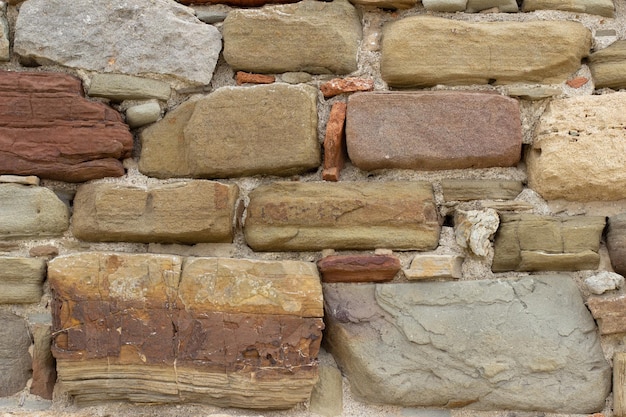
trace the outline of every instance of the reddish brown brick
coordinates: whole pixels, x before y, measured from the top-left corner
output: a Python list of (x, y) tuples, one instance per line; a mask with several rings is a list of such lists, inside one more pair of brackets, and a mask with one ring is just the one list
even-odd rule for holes
[(584, 77), (576, 77), (572, 79), (567, 81), (566, 84), (571, 87), (576, 89), (581, 87), (586, 84), (589, 80), (588, 78)]
[(328, 256), (318, 261), (318, 267), (322, 275), (322, 282), (382, 282), (392, 280), (396, 274), (401, 268), (400, 260), (396, 257), (392, 255), (345, 255), (343, 256)]
[(249, 73), (242, 71), (238, 71), (236, 75), (236, 79), (237, 85), (241, 85), (246, 83), (259, 84), (271, 84), (275, 82), (275, 77), (270, 75)]
[(326, 134), (324, 141), (324, 162), (322, 176), (324, 180), (331, 181), (338, 181), (341, 169), (344, 167), (346, 158), (345, 139), (345, 122), (347, 105), (343, 102), (338, 102), (333, 104), (327, 125)]
[(372, 91), (374, 87), (374, 81), (371, 79), (367, 79), (356, 77), (349, 77), (345, 78), (335, 78), (323, 84), (320, 88), (325, 98), (329, 98), (341, 94), (362, 91)]
[(621, 295), (613, 296), (592, 296), (588, 299), (587, 304), (594, 318), (597, 320), (599, 329), (601, 334), (607, 334), (622, 333), (626, 332), (626, 295)]

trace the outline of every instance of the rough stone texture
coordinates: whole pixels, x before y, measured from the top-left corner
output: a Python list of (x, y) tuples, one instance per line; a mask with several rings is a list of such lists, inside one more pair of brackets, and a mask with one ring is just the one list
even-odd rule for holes
[(311, 183), (277, 182), (259, 187), (251, 192), (244, 229), (246, 241), (251, 248), (260, 251), (298, 251), (331, 249), (373, 249), (377, 248), (431, 250), (438, 245), (440, 227), (431, 185), (426, 183), (397, 181), (386, 183), (349, 182), (337, 183)]
[(51, 352), (51, 328), (50, 324), (36, 323), (32, 327), (33, 337), (34, 341), (32, 357), (32, 369), (33, 367), (32, 382), (30, 388), (30, 393), (52, 401), (54, 387), (57, 377), (55, 362)]
[(128, 108), (126, 112), (126, 120), (130, 127), (134, 128), (146, 125), (157, 121), (161, 115), (161, 108), (157, 102), (149, 102)]
[(624, 417), (626, 414), (626, 353), (622, 352), (616, 352), (613, 357), (613, 412), (615, 417)]
[(526, 157), (529, 186), (547, 200), (562, 199), (575, 201), (616, 200), (626, 198), (626, 160), (622, 156), (626, 151), (626, 92), (605, 95), (589, 95), (551, 101), (536, 127), (532, 146)]
[(215, 182), (198, 180), (152, 186), (145, 188), (108, 183), (86, 184), (79, 187), (74, 200), (74, 212), (72, 220), (72, 229), (74, 236), (81, 240), (94, 241), (167, 242), (197, 243), (202, 242), (231, 242), (233, 238), (233, 223), (239, 191), (237, 185), (226, 185)]
[(600, 259), (598, 253), (601, 237), (605, 224), (605, 217), (596, 216), (555, 217), (530, 214), (500, 214), (500, 225), (494, 241), (494, 256), (492, 270), (496, 272), (513, 270), (522, 271), (539, 271), (543, 270), (562, 271), (569, 271), (594, 269), (598, 267)]
[(518, 97), (522, 99), (534, 101), (552, 97), (562, 94), (562, 89), (560, 88), (545, 86), (512, 85), (506, 88), (507, 95), (514, 97)]
[(624, 283), (624, 277), (616, 273), (607, 271), (603, 271), (599, 273), (590, 277), (586, 278), (584, 282), (591, 293), (598, 295), (600, 295), (608, 291), (615, 290), (623, 287)]
[[(268, 4), (281, 3), (292, 3), (296, 0), (176, 0), (183, 4), (226, 4), (231, 6), (242, 7), (259, 7)], [(216, 23), (214, 22), (206, 22), (205, 20), (201, 19), (207, 23)], [(226, 16), (220, 20), (220, 22), (224, 20)]]
[(357, 5), (369, 6), (378, 7), (384, 9), (406, 9), (414, 7), (417, 3), (417, 0), (351, 0), (351, 3)]
[(142, 146), (139, 168), (142, 173), (159, 178), (180, 177), (221, 178), (261, 174), (276, 175), (290, 175), (304, 172), (320, 166), (320, 149), (317, 137), (317, 103), (316, 90), (309, 86), (294, 86), (286, 84), (272, 84), (247, 87), (224, 87), (197, 101), (184, 103), (161, 120), (141, 132)]
[(42, 259), (15, 257), (0, 257), (0, 304), (36, 303), (39, 302), (43, 293), (43, 283), (45, 276), (46, 262)]
[(497, 8), (499, 12), (504, 12), (513, 13), (518, 12), (519, 9), (516, 0), (468, 0), (465, 12), (474, 13), (493, 8)]
[(558, 10), (579, 13), (585, 13), (599, 15), (607, 17), (613, 17), (614, 13), (614, 7), (613, 0), (524, 0), (522, 7), (522, 11), (527, 12), (538, 10)]
[(317, 264), (321, 274), (323, 282), (382, 282), (392, 280), (396, 274), (401, 268), (400, 260), (395, 256), (391, 255), (338, 255), (323, 257)]
[(487, 209), (483, 210), (471, 210), (467, 211), (459, 210), (455, 211), (454, 221), (455, 241), (462, 247), (467, 249), (475, 255), (484, 257), (488, 255), (491, 244), (491, 239), (498, 229), (500, 222), (498, 214), (494, 209)]
[(455, 12), (464, 11), (468, 0), (422, 0), (423, 7), (429, 10), (441, 12)]
[(324, 140), (324, 160), (323, 165), (322, 178), (327, 181), (338, 181), (342, 170), (345, 164), (346, 157), (345, 132), (345, 123), (347, 107), (346, 103), (342, 102), (337, 102), (332, 106), (327, 124), (326, 132)]
[(32, 257), (53, 257), (58, 255), (59, 251), (57, 247), (52, 245), (43, 245), (39, 246), (35, 246), (29, 250), (29, 255)]
[(326, 82), (319, 87), (326, 99), (340, 94), (364, 91), (370, 91), (374, 89), (374, 79), (366, 79), (358, 77), (349, 77), (345, 78), (336, 78)]
[(324, 295), (327, 324), (326, 343), (350, 382), (352, 393), (371, 402), (410, 406), (463, 407), (480, 410), (526, 410), (565, 413), (589, 413), (601, 410), (610, 389), (610, 367), (604, 358), (594, 321), (585, 307), (576, 284), (566, 276), (534, 276), (520, 279), (394, 284), (324, 284)]
[[(201, 402), (227, 407), (252, 408), (288, 408), (308, 398), (317, 378), (317, 355), (324, 325), (320, 316), (304, 317), (301, 312), (321, 313), (321, 286), (313, 264), (294, 262), (258, 262), (229, 259), (190, 259), (185, 263), (177, 256), (160, 255), (93, 253), (56, 257), (49, 265), (49, 278), (53, 292), (53, 353), (56, 358), (61, 393), (72, 395), (78, 403), (100, 402), (102, 398), (140, 402)], [(233, 277), (240, 277), (236, 287), (229, 288), (226, 282)], [(301, 281), (310, 282), (312, 286), (301, 289)], [(210, 264), (218, 266), (217, 270), (205, 267)], [(278, 309), (288, 314), (273, 314)], [(297, 304), (306, 298), (301, 309)]]
[[(222, 46), (220, 32), (214, 27), (200, 22), (194, 15), (193, 10), (167, 0), (113, 0), (106, 2), (94, 2), (90, 0), (30, 0), (22, 5), (17, 21), (14, 52), (27, 61), (35, 61), (41, 64), (55, 63), (69, 67), (108, 73), (112, 72), (135, 75), (148, 74), (163, 74), (178, 78), (187, 82), (207, 84), (211, 81), (214, 69)], [(80, 45), (80, 54), (76, 54), (76, 45)]]
[(458, 255), (428, 255), (424, 254), (415, 256), (412, 261), (409, 269), (402, 270), (407, 279), (412, 280), (448, 278), (458, 279), (462, 277), (462, 266), (464, 258)]
[(0, 342), (0, 397), (4, 397), (12, 395), (22, 390), (31, 376), (31, 358), (28, 350), (31, 344), (31, 339), (26, 320), (9, 312), (0, 311)]
[(40, 179), (35, 176), (28, 176), (6, 175), (0, 175), (0, 183), (8, 183), (28, 185), (32, 185), (36, 186), (40, 185)]
[(263, 74), (254, 74), (241, 71), (237, 71), (236, 78), (237, 85), (241, 85), (246, 83), (259, 84), (270, 84), (275, 82), (275, 77)]
[(290, 71), (305, 71), (311, 73), (325, 73), (346, 74), (357, 70), (357, 50), (362, 34), (361, 24), (356, 9), (345, 0), (337, 0), (329, 3), (310, 0), (305, 0), (295, 4), (268, 6), (258, 9), (242, 9), (232, 10), (224, 22), (223, 30), (224, 42), (224, 57), (228, 64), (236, 70), (264, 73), (278, 73)]
[(94, 97), (102, 97), (117, 101), (151, 99), (168, 100), (171, 94), (171, 89), (169, 84), (161, 81), (121, 74), (94, 74), (88, 91), (88, 95)]
[(567, 81), (566, 83), (568, 86), (576, 89), (581, 87), (586, 84), (589, 80), (588, 78), (584, 77), (580, 76), (582, 77), (576, 77)]
[(0, 184), (0, 239), (35, 237), (60, 235), (69, 228), (69, 215), (67, 206), (49, 189), (42, 187), (35, 187), (16, 184)]
[(6, 16), (6, 3), (2, 2), (4, 3), (0, 3), (0, 61), (10, 61), (10, 50), (9, 29), (9, 25)]
[(103, 104), (90, 101), (82, 97), (81, 81), (66, 74), (54, 73), (0, 72), (0, 172), (7, 174), (30, 175), (70, 182), (79, 182), (109, 176), (121, 176), (125, 171), (119, 159), (129, 157), (133, 147), (133, 138), (118, 112)]
[(444, 199), (446, 201), (466, 201), (490, 199), (495, 200), (499, 199), (506, 200), (515, 199), (524, 188), (521, 181), (509, 180), (471, 180), (443, 179), (441, 183)]
[(343, 380), (341, 372), (332, 356), (323, 350), (320, 351), (319, 379), (312, 392), (309, 406), (309, 410), (313, 413), (326, 417), (330, 417), (341, 416), (343, 412), (343, 393), (342, 384)]
[(428, 170), (474, 168), (515, 165), (521, 157), (522, 135), (519, 108), (516, 100), (495, 94), (470, 92), (431, 91), (427, 92), (379, 92), (355, 94), (349, 98), (346, 125), (346, 137), (348, 154), (353, 164), (363, 170), (394, 168)]
[(626, 275), (626, 213), (622, 213), (608, 218), (608, 224), (606, 238), (606, 243), (611, 263), (615, 272), (622, 275)]
[(499, 84), (517, 83), (546, 84), (563, 82), (580, 67), (582, 58), (588, 55), (591, 44), (591, 34), (582, 24), (568, 21), (547, 21), (470, 23), (429, 16), (412, 16), (385, 25), (383, 34), (381, 68), (383, 78), (392, 87), (426, 87), (441, 84), (457, 85), (494, 83)]
[(626, 40), (621, 40), (615, 42), (606, 48), (591, 54), (589, 58), (589, 65), (594, 81), (596, 88), (613, 88), (615, 89), (626, 88)]
[(597, 320), (601, 335), (609, 334), (622, 333), (626, 332), (626, 295), (620, 293), (619, 295), (599, 296), (590, 296), (586, 302), (593, 316)]

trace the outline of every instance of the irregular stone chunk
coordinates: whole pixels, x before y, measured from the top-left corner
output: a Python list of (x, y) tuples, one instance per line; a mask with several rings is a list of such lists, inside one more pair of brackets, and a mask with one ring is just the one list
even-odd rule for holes
[(0, 175), (0, 183), (8, 183), (28, 185), (32, 185), (39, 186), (40, 184), (40, 179), (35, 176), (28, 176), (6, 175)]
[[(266, 262), (225, 259), (190, 259), (185, 262), (177, 256), (158, 255), (93, 253), (56, 257), (49, 265), (49, 278), (54, 295), (52, 352), (56, 358), (61, 392), (72, 395), (79, 404), (101, 402), (102, 398), (140, 402), (199, 402), (225, 407), (252, 408), (288, 408), (309, 398), (317, 377), (317, 358), (323, 328), (320, 284), (314, 264), (298, 262)], [(230, 276), (239, 280), (230, 292), (227, 284)], [(238, 312), (240, 307), (256, 313)], [(288, 314), (273, 314), (282, 310)]]
[(514, 199), (523, 189), (523, 185), (521, 181), (509, 180), (464, 180), (446, 179), (441, 182), (445, 202), (446, 201), (466, 201), (492, 199), (498, 199), (507, 200)]
[(327, 73), (346, 74), (357, 70), (357, 50), (362, 34), (361, 24), (356, 9), (345, 0), (337, 0), (329, 3), (308, 0), (294, 4), (269, 6), (259, 9), (240, 9), (232, 10), (224, 22), (223, 30), (224, 42), (224, 57), (228, 64), (237, 70), (265, 73), (278, 73), (290, 71), (305, 71), (311, 73)]
[(572, 79), (567, 81), (566, 83), (568, 86), (576, 89), (581, 87), (586, 84), (589, 80), (588, 78), (584, 77), (576, 77)]
[(236, 79), (237, 85), (241, 85), (246, 83), (259, 84), (270, 84), (275, 82), (275, 78), (276, 77), (262, 74), (257, 74), (247, 73), (242, 71), (238, 71), (236, 75)]
[(615, 89), (626, 88), (626, 41), (623, 40), (615, 42), (606, 48), (591, 54), (589, 58), (589, 65), (596, 88), (613, 88)]
[(614, 270), (619, 274), (626, 275), (626, 213), (622, 213), (608, 218), (608, 223), (606, 239), (606, 243), (611, 263)]
[(169, 84), (161, 81), (138, 77), (120, 74), (95, 74), (91, 81), (91, 84), (88, 91), (88, 95), (94, 97), (104, 97), (116, 101), (151, 99), (168, 100), (171, 94), (171, 89)]
[(333, 79), (321, 85), (320, 88), (325, 98), (329, 98), (341, 94), (362, 91), (371, 91), (374, 87), (374, 83), (373, 79), (367, 79), (356, 77), (348, 77), (346, 78), (339, 78)]
[(323, 282), (382, 282), (392, 280), (396, 274), (401, 268), (400, 260), (396, 257), (392, 255), (337, 255), (322, 258), (317, 264), (322, 276)]
[(613, 0), (530, 0), (524, 0), (522, 7), (522, 11), (526, 12), (538, 10), (557, 10), (581, 13), (595, 14), (607, 17), (613, 17), (614, 13), (614, 7)]
[(338, 368), (334, 358), (324, 350), (320, 350), (320, 359), (319, 380), (312, 392), (310, 402), (309, 408), (311, 412), (326, 417), (330, 417), (341, 416), (343, 412), (343, 391), (342, 386), (343, 380), (341, 372)]
[(624, 286), (624, 277), (616, 273), (607, 271), (603, 271), (595, 275), (587, 278), (586, 278), (584, 282), (591, 293), (595, 294), (600, 295), (608, 291), (615, 290)]
[[(284, 3), (292, 3), (296, 0), (176, 0), (183, 4), (226, 4), (231, 6), (242, 7), (259, 7), (267, 4)], [(207, 23), (216, 23), (214, 22), (207, 22), (206, 20), (202, 19), (200, 15), (197, 15), (199, 19), (204, 21)], [(227, 17), (225, 16), (219, 21), (222, 21)]]
[(0, 3), (0, 61), (10, 61), (10, 50), (9, 29), (9, 25), (6, 16), (7, 7), (5, 2)]
[(514, 97), (518, 97), (522, 99), (534, 101), (536, 100), (540, 100), (562, 94), (562, 90), (560, 88), (556, 88), (544, 86), (542, 86), (512, 85), (514, 86), (507, 87), (506, 91), (508, 95)]
[(346, 125), (346, 137), (348, 153), (353, 164), (363, 170), (394, 168), (428, 170), (475, 168), (516, 165), (521, 156), (522, 133), (518, 103), (513, 99), (495, 94), (469, 92), (431, 91), (425, 92), (379, 92), (356, 94), (349, 98)]
[(74, 202), (74, 212), (72, 220), (72, 229), (74, 236), (81, 240), (94, 241), (169, 242), (195, 243), (202, 242), (231, 242), (233, 238), (233, 222), (239, 189), (236, 185), (228, 185), (207, 181), (192, 181), (153, 186), (147, 188), (105, 183), (83, 185), (78, 189)]
[(487, 209), (483, 210), (471, 210), (467, 211), (457, 210), (454, 217), (455, 233), (455, 241), (462, 247), (467, 249), (476, 255), (484, 257), (488, 255), (491, 244), (490, 238), (497, 232), (500, 221), (498, 214), (494, 209)]
[[(107, 73), (112, 72), (134, 75), (149, 74), (162, 74), (182, 79), (186, 82), (208, 84), (211, 80), (221, 47), (221, 35), (215, 27), (200, 22), (194, 15), (193, 10), (167, 0), (114, 0), (107, 2), (95, 2), (88, 0), (34, 0), (23, 3), (17, 20), (14, 50), (25, 61), (34, 61), (43, 65), (54, 63), (74, 68), (79, 68)], [(76, 45), (80, 45), (80, 54), (76, 54)]]
[(0, 184), (0, 239), (61, 235), (69, 226), (69, 215), (67, 206), (49, 189), (42, 187), (35, 187), (16, 184)]
[(407, 279), (412, 280), (432, 279), (441, 278), (453, 278), (457, 279), (462, 278), (462, 266), (464, 258), (458, 255), (418, 255), (414, 257), (409, 269), (402, 270)]
[(273, 175), (290, 175), (304, 172), (320, 166), (320, 149), (317, 137), (317, 100), (315, 87), (307, 86), (295, 86), (284, 84), (272, 84), (247, 87), (224, 87), (198, 101), (185, 103), (158, 122), (141, 132), (142, 146), (139, 168), (142, 173), (159, 178), (180, 177), (222, 178), (262, 174)]
[(613, 357), (613, 412), (615, 417), (623, 417), (626, 413), (626, 354), (622, 352), (616, 352)]
[(429, 10), (443, 12), (455, 12), (464, 11), (468, 0), (422, 0), (423, 7)]
[(440, 227), (431, 185), (426, 183), (397, 181), (386, 183), (346, 182), (342, 183), (308, 183), (278, 182), (257, 188), (251, 192), (244, 230), (246, 241), (251, 248), (258, 251), (298, 251), (331, 249), (373, 249), (377, 248), (431, 250), (438, 245)]
[(157, 121), (161, 115), (161, 108), (157, 102), (151, 102), (142, 104), (128, 108), (126, 112), (126, 118), (127, 122), (131, 128), (139, 127)]
[(31, 339), (26, 321), (20, 317), (8, 312), (0, 311), (0, 342), (0, 397), (5, 397), (10, 396), (22, 390), (31, 376), (31, 358), (28, 350), (31, 344)]
[(547, 200), (562, 199), (574, 201), (615, 200), (626, 198), (626, 159), (621, 157), (626, 151), (626, 132), (623, 127), (626, 126), (626, 93), (620, 92), (607, 95), (589, 95), (551, 101), (536, 127), (532, 147), (526, 156), (529, 186)]
[(386, 25), (383, 32), (381, 70), (383, 78), (391, 87), (426, 87), (441, 84), (461, 85), (476, 84), (542, 83), (547, 84), (563, 82), (580, 67), (582, 58), (588, 55), (591, 44), (591, 33), (580, 23), (564, 21), (503, 22), (470, 23), (428, 16), (414, 16), (402, 19)]
[(493, 8), (497, 8), (499, 12), (504, 12), (513, 13), (518, 12), (519, 9), (516, 0), (467, 0), (467, 6), (465, 11), (470, 13), (474, 13)]
[(508, 409), (564, 413), (589, 413), (602, 410), (610, 387), (610, 368), (604, 357), (593, 319), (585, 307), (575, 282), (564, 276), (535, 276), (521, 279), (395, 284), (323, 284), (327, 326), (326, 341), (331, 352), (348, 378), (353, 394), (370, 402), (404, 406), (447, 407), (461, 407), (478, 410), (497, 410)]
[(605, 217), (596, 216), (560, 217), (543, 216), (531, 214), (500, 214), (501, 222), (493, 244), (495, 251), (492, 268), (493, 272), (498, 272), (514, 270), (521, 271), (539, 271), (543, 270), (566, 271), (593, 269), (598, 267), (600, 257), (598, 253), (600, 240), (605, 224)]
[(58, 248), (52, 245), (43, 245), (39, 246), (35, 246), (29, 250), (29, 255), (33, 257), (52, 257), (57, 256), (59, 252)]
[(626, 295), (621, 294), (601, 297), (597, 296), (592, 296), (587, 300), (587, 304), (593, 316), (597, 321), (601, 334), (607, 334), (622, 333), (626, 332)]
[(109, 176), (120, 176), (124, 174), (124, 169), (119, 159), (130, 157), (133, 146), (133, 138), (118, 112), (104, 104), (90, 101), (82, 97), (81, 81), (66, 74), (54, 73), (0, 72), (0, 171), (7, 174), (30, 175), (70, 182), (79, 182)]
[(32, 364), (33, 372), (32, 376), (33, 380), (30, 389), (31, 394), (37, 395), (45, 399), (52, 400), (54, 387), (57, 377), (56, 369), (54, 359), (51, 352), (51, 324), (35, 323), (32, 327), (34, 343), (33, 345)]
[(0, 257), (0, 304), (23, 303), (35, 303), (39, 302), (43, 293), (43, 283), (45, 276), (46, 261), (41, 259), (14, 257)]
[(345, 134), (345, 123), (347, 107), (346, 103), (342, 102), (333, 103), (330, 113), (324, 141), (324, 163), (323, 167), (322, 178), (327, 181), (338, 181), (342, 170), (345, 164), (346, 157)]
[(384, 9), (406, 9), (414, 7), (417, 3), (417, 0), (350, 0), (351, 3), (357, 5), (369, 6), (378, 7)]

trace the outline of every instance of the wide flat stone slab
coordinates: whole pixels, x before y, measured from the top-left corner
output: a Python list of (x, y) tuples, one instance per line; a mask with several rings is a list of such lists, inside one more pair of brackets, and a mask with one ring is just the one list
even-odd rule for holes
[(615, 8), (614, 5), (613, 0), (524, 0), (522, 7), (522, 11), (527, 12), (539, 10), (557, 10), (578, 13), (585, 13), (599, 15), (607, 17), (613, 17)]
[(476, 410), (520, 410), (583, 414), (602, 410), (611, 385), (611, 370), (603, 355), (596, 326), (574, 282), (568, 277), (555, 275), (503, 280), (394, 284), (323, 284), (327, 327), (325, 342), (348, 378), (353, 393), (369, 402), (391, 404), (407, 407), (463, 407)]

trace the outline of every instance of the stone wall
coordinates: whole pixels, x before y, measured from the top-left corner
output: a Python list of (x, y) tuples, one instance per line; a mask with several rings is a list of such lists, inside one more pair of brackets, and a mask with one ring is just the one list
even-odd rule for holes
[(626, 294), (624, 288), (626, 240), (626, 92), (626, 22), (626, 4), (621, 0), (335, 0), (263, 5), (267, 0), (229, 0), (224, 4), (187, 0), (11, 0), (0, 5), (0, 407), (13, 413), (76, 414), (242, 415), (241, 408), (276, 416), (396, 415), (401, 416), (562, 415), (602, 413), (605, 417), (626, 415)]

